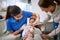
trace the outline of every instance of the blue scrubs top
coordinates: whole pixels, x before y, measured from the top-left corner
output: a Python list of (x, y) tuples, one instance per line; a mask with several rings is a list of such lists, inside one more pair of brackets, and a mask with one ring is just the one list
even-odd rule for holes
[[(31, 17), (32, 16), (32, 12), (22, 11), (22, 18), (17, 21), (12, 17), (10, 17), (10, 18), (6, 20), (7, 30), (8, 31), (13, 31), (11, 30), (15, 31), (22, 27), (22, 25), (26, 24), (27, 22), (27, 18)], [(22, 32), (19, 33), (22, 34)]]

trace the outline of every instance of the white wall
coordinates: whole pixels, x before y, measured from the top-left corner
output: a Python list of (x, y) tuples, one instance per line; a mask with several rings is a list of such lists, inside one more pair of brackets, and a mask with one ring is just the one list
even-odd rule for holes
[(6, 9), (7, 7), (7, 6), (11, 5), (15, 5), (19, 6), (22, 10), (30, 11), (30, 4), (28, 4), (28, 0), (2, 0), (0, 3), (0, 8), (2, 8)]
[(31, 11), (35, 12), (40, 13), (39, 10), (40, 12), (40, 7), (38, 5), (38, 1), (40, 0), (31, 0)]
[(28, 3), (28, 0), (20, 0), (21, 2)]

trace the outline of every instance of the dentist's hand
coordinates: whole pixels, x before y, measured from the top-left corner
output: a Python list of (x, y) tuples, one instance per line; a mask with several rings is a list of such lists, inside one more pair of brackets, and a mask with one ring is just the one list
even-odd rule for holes
[(43, 39), (45, 39), (49, 38), (49, 35), (43, 34), (41, 35)]

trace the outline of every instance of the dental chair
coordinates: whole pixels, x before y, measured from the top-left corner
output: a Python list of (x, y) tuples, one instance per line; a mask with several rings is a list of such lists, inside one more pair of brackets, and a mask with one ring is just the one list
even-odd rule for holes
[[(6, 24), (4, 19), (0, 19), (0, 40), (22, 40), (22, 39), (20, 39), (20, 35), (15, 36), (11, 34), (8, 34), (9, 32), (7, 32), (7, 30), (6, 30)], [(9, 35), (7, 36), (7, 35)], [(9, 37), (8, 37), (9, 36)]]

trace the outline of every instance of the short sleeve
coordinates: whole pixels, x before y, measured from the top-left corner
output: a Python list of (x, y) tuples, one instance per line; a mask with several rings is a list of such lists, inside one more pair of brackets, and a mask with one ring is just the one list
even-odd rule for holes
[(13, 29), (12, 28), (9, 20), (6, 20), (6, 23), (7, 31), (12, 31)]
[(32, 12), (24, 11), (25, 16), (30, 17), (31, 17), (33, 13)]

